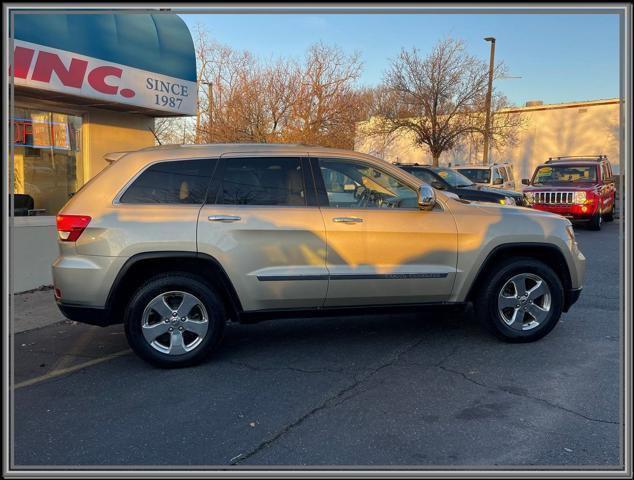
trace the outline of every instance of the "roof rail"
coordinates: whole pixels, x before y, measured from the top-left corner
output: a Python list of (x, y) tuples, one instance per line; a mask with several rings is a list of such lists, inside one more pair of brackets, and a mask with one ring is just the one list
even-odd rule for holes
[(588, 161), (594, 161), (598, 162), (603, 160), (607, 160), (607, 155), (599, 154), (601, 155), (591, 155), (569, 156), (565, 156), (551, 157), (544, 163), (551, 163), (561, 161), (565, 161), (578, 159), (582, 159)]
[(416, 162), (412, 163), (394, 162), (391, 164), (398, 166), (421, 166), (428, 167), (433, 166), (430, 164), (424, 164)]

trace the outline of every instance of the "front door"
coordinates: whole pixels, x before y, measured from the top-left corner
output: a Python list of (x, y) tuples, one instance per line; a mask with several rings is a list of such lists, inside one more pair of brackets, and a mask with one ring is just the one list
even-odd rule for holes
[(326, 246), (324, 226), (321, 214), (314, 198), (312, 176), (308, 184), (305, 177), (309, 161), (296, 157), (245, 155), (223, 155), (214, 175), (206, 203), (201, 210), (198, 223), (198, 250), (214, 257), (223, 265), (246, 311), (273, 309), (318, 307), (324, 303), (328, 281), (326, 265)]
[(326, 261), (330, 279), (325, 306), (400, 304), (446, 301), (450, 297), (456, 272), (457, 252), (457, 231), (453, 216), (439, 206), (431, 211), (422, 211), (418, 208), (416, 187), (406, 184), (372, 164), (357, 159), (320, 158), (314, 171), (322, 205), (321, 210), (326, 231), (328, 250)]
[(601, 178), (599, 190), (602, 213), (609, 213), (612, 209), (614, 204), (616, 191), (614, 179), (613, 178), (609, 167), (607, 163), (602, 163), (599, 168), (600, 172), (600, 178)]

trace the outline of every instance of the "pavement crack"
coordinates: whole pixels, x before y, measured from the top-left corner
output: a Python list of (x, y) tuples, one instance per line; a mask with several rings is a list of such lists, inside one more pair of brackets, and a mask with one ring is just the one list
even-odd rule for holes
[(541, 398), (504, 388), (497, 385), (491, 385), (481, 382), (479, 382), (471, 378), (461, 371), (455, 370), (442, 365), (437, 366), (444, 371), (458, 375), (462, 377), (469, 382), (484, 388), (491, 389), (495, 389), (512, 395), (521, 397), (536, 401), (549, 406), (566, 412), (582, 418), (589, 421), (600, 423), (616, 425), (620, 425), (620, 422), (616, 422), (592, 417), (590, 417), (574, 410), (562, 406)]
[[(395, 364), (402, 356), (422, 343), (425, 338), (424, 336), (416, 341), (405, 346), (392, 354), (387, 361), (372, 369), (367, 370), (366, 374), (354, 376), (354, 382), (328, 397), (317, 406), (306, 413), (293, 422), (287, 425), (270, 438), (260, 443), (256, 448), (245, 454), (240, 454), (230, 460), (230, 465), (237, 465), (267, 448), (296, 427), (300, 425), (315, 414), (323, 410), (340, 405), (356, 395), (345, 396), (355, 389), (361, 384), (382, 370)], [(261, 367), (257, 367), (242, 365), (255, 370), (261, 369)]]
[(230, 360), (228, 360), (227, 363), (255, 371), (281, 371), (286, 370), (295, 371), (295, 372), (312, 374), (329, 372), (330, 373), (345, 373), (346, 369), (344, 368), (337, 369), (325, 367), (326, 368), (312, 369), (307, 369), (296, 367), (291, 367), (287, 366), (283, 367), (262, 367), (256, 366), (246, 363)]

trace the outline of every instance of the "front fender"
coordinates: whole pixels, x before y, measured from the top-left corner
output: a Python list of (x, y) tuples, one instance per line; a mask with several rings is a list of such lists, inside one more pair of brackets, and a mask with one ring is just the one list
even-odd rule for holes
[(567, 275), (572, 288), (581, 288), (585, 259), (566, 231), (567, 221), (559, 216), (528, 210), (521, 207), (511, 207), (495, 205), (463, 205), (453, 211), (458, 229), (458, 252), (456, 281), (452, 292), (451, 301), (463, 302), (467, 299), (472, 286), (485, 266), (503, 249), (513, 249), (513, 254), (518, 255), (535, 256), (535, 251), (548, 250), (562, 257), (568, 271), (562, 273)]

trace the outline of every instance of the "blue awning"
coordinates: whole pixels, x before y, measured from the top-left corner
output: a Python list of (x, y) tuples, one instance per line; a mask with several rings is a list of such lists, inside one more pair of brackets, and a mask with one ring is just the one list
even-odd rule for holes
[(196, 81), (196, 63), (194, 45), (189, 31), (183, 20), (175, 14), (167, 13), (126, 13), (114, 14), (108, 13), (74, 14), (42, 13), (33, 11), (28, 13), (16, 12), (14, 18), (15, 39), (76, 53), (111, 62), (194, 82)]
[(194, 44), (188, 28), (181, 18), (169, 12), (159, 13), (57, 13), (33, 11), (13, 13), (14, 49), (12, 69), (16, 94), (79, 105), (141, 113), (157, 116), (194, 115), (197, 107), (196, 61)]

